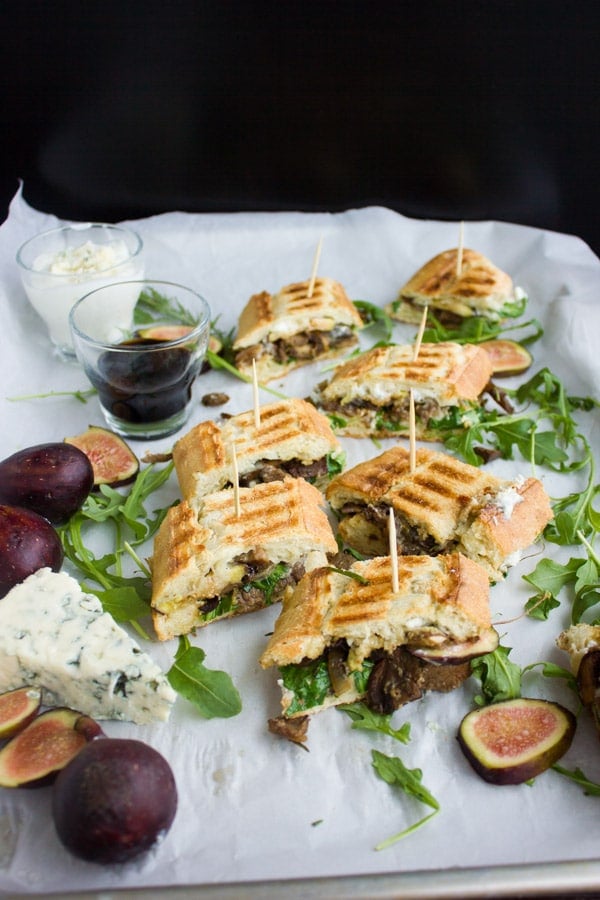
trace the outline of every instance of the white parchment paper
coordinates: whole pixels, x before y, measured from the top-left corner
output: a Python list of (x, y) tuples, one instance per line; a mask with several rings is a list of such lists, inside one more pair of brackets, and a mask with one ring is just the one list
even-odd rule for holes
[[(47, 892), (134, 886), (201, 884), (333, 875), (404, 872), (598, 858), (599, 801), (551, 771), (530, 786), (492, 787), (471, 771), (455, 741), (458, 724), (471, 705), (475, 684), (448, 695), (431, 695), (397, 712), (393, 723), (411, 722), (411, 741), (406, 747), (388, 738), (350, 730), (350, 719), (335, 709), (314, 718), (309, 730), (310, 753), (268, 734), (265, 721), (280, 710), (275, 671), (261, 671), (257, 661), (278, 610), (274, 608), (202, 629), (192, 640), (206, 651), (206, 666), (230, 672), (243, 698), (243, 712), (234, 719), (204, 721), (180, 699), (169, 723), (151, 726), (105, 723), (106, 734), (143, 739), (164, 754), (174, 770), (179, 792), (179, 811), (168, 837), (144, 859), (124, 866), (101, 867), (73, 859), (57, 841), (50, 816), (50, 790), (0, 790), (0, 892)], [(319, 237), (323, 239), (319, 273), (342, 281), (351, 297), (382, 305), (395, 297), (400, 285), (431, 256), (458, 243), (458, 223), (411, 220), (381, 207), (332, 214), (167, 214), (130, 223), (144, 237), (148, 277), (170, 279), (191, 286), (205, 296), (221, 329), (229, 330), (250, 294), (309, 277)], [(536, 316), (544, 323), (545, 337), (533, 346), (535, 371), (546, 364), (564, 380), (571, 394), (597, 394), (600, 381), (600, 261), (579, 238), (498, 222), (466, 223), (464, 244), (481, 251), (509, 273), (531, 298), (525, 318)], [(14, 398), (88, 387), (82, 370), (55, 357), (43, 325), (23, 294), (14, 258), (21, 242), (58, 221), (33, 209), (17, 193), (0, 232), (0, 370), (2, 375), (0, 459), (25, 446), (57, 440), (103, 422), (95, 399), (83, 404), (69, 397), (25, 400)], [(423, 782), (441, 803), (441, 813), (423, 828), (386, 851), (375, 852), (374, 845), (422, 817), (427, 809), (378, 779), (371, 769), (371, 748), (400, 757), (408, 767), (423, 769)], [(511, 658), (523, 665), (540, 660), (568, 661), (554, 646), (555, 637), (568, 623), (569, 611), (560, 609), (545, 623), (522, 619), (500, 626), (503, 645), (512, 647)], [(533, 550), (491, 594), (495, 621), (518, 617), (530, 592), (520, 576), (531, 571), (542, 553), (564, 559), (570, 553), (550, 546)], [(590, 721), (582, 716), (574, 744), (562, 763), (600, 781), (600, 751)], [(197, 394), (221, 389), (230, 395), (227, 413), (251, 408), (251, 389), (233, 377), (211, 372), (198, 379)], [(272, 386), (304, 397), (324, 372), (314, 365)], [(575, 703), (560, 684), (531, 674), (524, 693)], [(349, 465), (381, 451), (369, 441), (345, 441)], [(578, 483), (538, 470), (551, 496), (564, 496)], [(176, 641), (144, 647), (168, 670), (176, 649)], [(138, 454), (170, 448), (173, 438), (151, 443), (131, 442)], [(498, 473), (530, 472), (524, 462), (493, 462)], [(598, 448), (598, 417), (593, 413), (584, 418), (586, 433)], [(190, 424), (221, 414), (197, 404)], [(415, 327), (396, 325), (395, 341), (413, 340)], [(178, 496), (174, 478), (156, 507)]]

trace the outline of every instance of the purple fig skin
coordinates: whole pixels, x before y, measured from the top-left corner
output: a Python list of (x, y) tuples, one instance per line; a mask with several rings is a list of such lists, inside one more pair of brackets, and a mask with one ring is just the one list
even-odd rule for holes
[(47, 520), (31, 510), (4, 505), (0, 505), (0, 598), (4, 597), (10, 589), (41, 568), (48, 567), (57, 573), (60, 569), (65, 555), (59, 536), (51, 524)]
[(13, 737), (0, 751), (0, 787), (13, 787), (38, 788), (52, 783), (60, 771), (91, 741), (104, 735), (99, 723), (78, 711), (65, 707), (56, 707), (41, 713), (25, 728)]
[(89, 744), (61, 771), (53, 786), (52, 809), (53, 819), (59, 839), (72, 854), (84, 860), (101, 864), (126, 862), (147, 851), (168, 832), (175, 816), (177, 807), (177, 791), (174, 776), (168, 763), (155, 749), (140, 741), (127, 739), (106, 738)]
[(63, 442), (36, 445), (17, 452), (0, 462), (0, 503), (27, 508), (46, 518), (53, 524), (63, 524), (80, 508), (93, 487), (94, 479), (92, 464), (84, 452), (77, 447)]

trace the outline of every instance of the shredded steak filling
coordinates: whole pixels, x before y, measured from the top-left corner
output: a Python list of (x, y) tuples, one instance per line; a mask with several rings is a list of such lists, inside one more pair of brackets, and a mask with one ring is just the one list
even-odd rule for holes
[[(242, 564), (247, 568), (242, 581), (224, 590), (222, 594), (202, 601), (199, 607), (200, 614), (205, 615), (216, 609), (223, 597), (231, 595), (231, 605), (236, 614), (248, 613), (263, 608), (267, 601), (267, 594), (266, 589), (256, 584), (254, 580), (264, 580), (275, 566), (265, 557), (260, 557), (260, 551), (244, 554), (234, 560), (235, 564)], [(301, 579), (305, 572), (304, 562), (297, 562), (287, 573), (280, 577), (270, 591), (268, 602), (273, 603), (278, 601), (288, 586), (293, 586)]]
[(250, 487), (260, 483), (278, 481), (282, 480), (287, 476), (313, 481), (327, 474), (327, 459), (324, 457), (311, 463), (303, 463), (297, 459), (273, 462), (268, 460), (260, 460), (253, 470), (241, 476), (239, 482), (241, 487)]
[[(395, 518), (398, 551), (405, 555), (426, 555), (435, 556), (449, 549), (448, 545), (442, 546), (430, 535), (424, 534), (417, 526), (412, 525), (403, 518), (395, 514)], [(361, 515), (369, 522), (374, 524), (383, 536), (387, 536), (389, 523), (389, 507), (385, 505), (363, 504), (356, 502), (349, 502), (342, 507), (340, 511), (342, 516)]]
[(310, 360), (315, 359), (331, 350), (340, 350), (347, 346), (352, 346), (358, 341), (355, 332), (351, 326), (341, 324), (328, 331), (310, 331), (297, 334), (285, 339), (281, 338), (275, 341), (265, 341), (240, 350), (235, 354), (235, 366), (242, 369), (251, 367), (253, 359), (257, 359), (266, 354), (274, 358), (278, 363), (285, 365), (291, 360)]

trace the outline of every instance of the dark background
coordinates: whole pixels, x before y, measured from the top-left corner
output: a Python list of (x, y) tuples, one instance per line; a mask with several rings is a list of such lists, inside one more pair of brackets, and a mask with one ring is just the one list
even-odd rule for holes
[(476, 2), (379, 2), (375, 0), (247, 0), (55, 2), (48, 0), (5, 0), (1, 14), (0, 46), (3, 71), (0, 150), (0, 217), (5, 218), (9, 201), (23, 178), (25, 198), (35, 207), (63, 217), (112, 221), (176, 209), (192, 211), (270, 210), (334, 210), (380, 203), (411, 216), (457, 219), (501, 219), (578, 234), (600, 254), (599, 180), (600, 3), (544, 0), (480, 0)]

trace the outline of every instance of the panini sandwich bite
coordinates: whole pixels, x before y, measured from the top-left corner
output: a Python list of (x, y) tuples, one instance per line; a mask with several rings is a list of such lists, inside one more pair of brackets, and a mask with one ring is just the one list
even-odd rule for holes
[(263, 667), (279, 667), (282, 714), (268, 724), (271, 730), (302, 744), (311, 714), (328, 707), (362, 700), (373, 710), (384, 715), (419, 697), (427, 690), (448, 691), (460, 686), (469, 675), (471, 658), (495, 650), (499, 637), (491, 625), (489, 602), (489, 582), (485, 570), (459, 553), (437, 556), (398, 556), (398, 591), (393, 590), (392, 559), (388, 556), (355, 562), (348, 571), (324, 567), (308, 573), (286, 598), (260, 662)]
[(310, 280), (284, 286), (275, 296), (265, 291), (251, 296), (240, 316), (233, 346), (235, 366), (244, 374), (252, 375), (254, 359), (258, 380), (265, 382), (278, 378), (299, 367), (315, 361), (334, 357), (357, 345), (359, 331), (363, 325), (361, 316), (340, 283), (329, 278), (317, 278), (310, 293)]
[(465, 248), (459, 264), (459, 248), (444, 251), (430, 260), (412, 276), (401, 289), (396, 300), (386, 306), (386, 311), (393, 319), (414, 324), (420, 323), (425, 305), (429, 308), (443, 324), (455, 324), (468, 317), (479, 316), (495, 321), (520, 315), (523, 311), (526, 300), (524, 292), (513, 284), (512, 278), (479, 252)]
[(327, 516), (323, 509), (324, 499), (318, 489), (303, 479), (287, 477), (281, 481), (262, 483), (250, 488), (227, 489), (206, 495), (194, 508), (185, 500), (169, 509), (155, 537), (152, 562), (152, 619), (157, 636), (162, 640), (188, 633), (211, 622), (264, 608), (279, 600), (309, 569), (327, 564), (328, 555), (337, 553), (337, 543)]
[(414, 471), (411, 466), (409, 450), (397, 444), (378, 456), (359, 464), (335, 477), (326, 489), (326, 496), (339, 521), (339, 534), (346, 544), (366, 556), (382, 555), (387, 549), (390, 508), (394, 513), (398, 553), (435, 555), (458, 550), (484, 567), (491, 581), (501, 581), (509, 567), (518, 561), (523, 550), (535, 541), (553, 516), (549, 500), (541, 482), (534, 478), (503, 479), (444, 453), (421, 447), (415, 451)]
[(294, 398), (263, 405), (260, 409), (260, 422), (256, 424), (254, 411), (245, 412), (231, 417), (219, 424), (209, 420), (198, 424), (177, 441), (173, 448), (173, 458), (182, 496), (193, 504), (207, 494), (232, 486), (234, 476), (233, 447), (235, 447), (238, 483), (245, 488), (260, 482), (281, 479), (286, 476), (302, 477), (319, 486), (328, 482), (329, 478), (343, 470), (345, 454), (326, 417), (304, 400)]
[(480, 408), (483, 395), (490, 382), (493, 367), (488, 353), (476, 345), (441, 342), (421, 344), (415, 360), (415, 346), (390, 344), (373, 348), (336, 367), (330, 379), (318, 385), (313, 396), (316, 406), (329, 416), (337, 434), (353, 437), (390, 437), (397, 434), (409, 435), (410, 395), (412, 390), (415, 413), (415, 436), (417, 440), (440, 440), (435, 422), (452, 418), (458, 428), (461, 417), (474, 408)]

